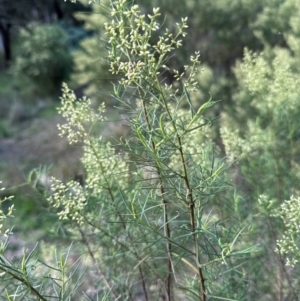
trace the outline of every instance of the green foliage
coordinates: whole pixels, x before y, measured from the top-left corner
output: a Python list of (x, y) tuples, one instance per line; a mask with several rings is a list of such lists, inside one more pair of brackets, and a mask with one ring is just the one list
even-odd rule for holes
[(84, 87), (84, 93), (95, 100), (98, 100), (99, 103), (104, 101), (112, 103), (110, 95), (113, 92), (111, 88), (111, 82), (115, 80), (118, 77), (112, 75), (108, 70), (109, 62), (107, 56), (106, 41), (104, 23), (109, 21), (110, 17), (105, 8), (109, 3), (109, 1), (101, 1), (101, 3), (91, 3), (92, 12), (87, 14), (77, 13), (74, 17), (79, 21), (84, 22), (84, 27), (86, 31), (92, 32), (92, 34), (81, 41), (78, 48), (73, 52), (74, 66), (74, 71), (72, 75), (72, 79), (73, 85)]
[[(29, 300), (40, 300), (45, 301), (55, 298), (59, 300), (71, 300), (72, 296), (81, 283), (82, 273), (75, 274), (80, 264), (80, 259), (71, 264), (69, 259), (70, 247), (66, 253), (59, 255), (54, 249), (52, 255), (48, 248), (47, 257), (49, 263), (49, 255), (53, 256), (54, 258), (50, 265), (37, 258), (35, 247), (29, 254), (25, 249), (19, 262), (13, 262), (2, 255), (7, 246), (8, 240), (2, 242), (0, 249), (0, 269), (2, 277), (0, 287), (2, 293), (2, 297), (6, 297), (6, 300), (21, 300), (25, 298)], [(74, 281), (72, 280), (76, 277), (78, 278)]]
[(62, 81), (66, 81), (69, 77), (72, 70), (72, 58), (67, 43), (67, 37), (62, 28), (58, 25), (43, 25), (36, 23), (31, 23), (27, 29), (21, 29), (19, 35), (19, 44), (16, 50), (16, 57), (11, 68), (16, 77), (22, 82), (23, 77), (30, 79), (33, 84), (36, 91), (39, 95), (48, 95), (52, 93), (57, 93), (59, 87)]
[[(107, 72), (112, 73), (113, 84), (109, 90), (102, 84), (106, 101), (110, 90), (121, 116), (125, 116), (131, 133), (110, 144), (96, 132), (105, 119), (105, 104), (96, 109), (89, 98), (77, 99), (73, 91), (64, 83), (59, 113), (66, 119), (66, 123), (59, 125), (60, 134), (67, 137), (70, 143), (83, 147), (82, 165), (85, 173), (82, 183), (52, 178), (50, 191), (43, 189), (52, 212), (56, 213), (60, 221), (61, 232), (87, 255), (83, 264), (89, 272), (93, 270), (96, 276), (87, 280), (97, 290), (94, 296), (87, 293), (87, 300), (161, 300), (299, 300), (298, 290), (300, 253), (299, 248), (299, 119), (300, 111), (298, 91), (299, 83), (299, 8), (296, 0), (256, 1), (166, 1), (159, 3), (170, 14), (163, 20), (159, 8), (150, 8), (159, 1), (141, 1), (141, 6), (133, 5), (129, 0), (109, 1), (93, 1), (92, 7), (95, 14), (75, 16), (84, 21), (87, 30), (94, 30), (95, 35), (83, 41), (74, 55), (77, 73), (73, 78), (79, 85), (86, 85), (96, 79), (107, 78)], [(3, 279), (14, 279), (7, 288), (12, 290), (14, 286), (23, 293), (37, 295), (31, 288), (38, 287), (43, 299), (48, 300), (54, 284), (58, 300), (68, 299), (78, 285), (77, 278), (72, 283), (73, 272), (65, 276), (66, 260), (51, 262), (38, 273), (31, 271), (32, 254), (24, 256), (20, 263), (8, 260), (3, 245), (1, 266)], [(199, 67), (199, 52), (195, 53), (187, 64), (187, 54), (193, 47), (201, 49), (208, 68), (202, 73)], [(215, 100), (218, 95), (224, 100), (220, 129), (215, 126), (214, 118), (222, 105)], [(93, 81), (86, 92), (95, 97), (99, 88), (99, 82)], [(48, 268), (57, 270), (59, 281), (45, 276)], [(42, 255), (50, 246), (41, 246)], [(207, 102), (208, 90), (213, 91), (212, 96)], [(187, 12), (189, 19), (181, 17), (183, 12)], [(246, 44), (242, 61), (238, 61)], [(43, 285), (35, 283), (47, 278)], [(35, 173), (35, 184), (40, 176)]]
[[(243, 220), (235, 216), (235, 212), (230, 210), (234, 207), (226, 173), (227, 165), (219, 156), (220, 151), (208, 136), (212, 120), (204, 115), (217, 102), (210, 99), (196, 109), (193, 105), (198, 90), (199, 52), (190, 57), (190, 65), (185, 65), (183, 72), (174, 70), (175, 84), (167, 85), (162, 76), (168, 69), (169, 53), (181, 47), (187, 24), (187, 18), (182, 18), (173, 31), (167, 30), (151, 44), (153, 33), (160, 28), (160, 8), (154, 8), (152, 14), (142, 15), (137, 5), (127, 6), (124, 0), (111, 4), (112, 21), (105, 23), (110, 71), (120, 77), (119, 84), (114, 86), (114, 97), (129, 118), (132, 135), (121, 139), (117, 149), (94, 133), (93, 129), (103, 120), (104, 105), (95, 111), (87, 98), (77, 99), (72, 91), (64, 84), (60, 114), (66, 118), (66, 123), (59, 126), (60, 133), (67, 136), (70, 142), (83, 144), (84, 150), (82, 161), (86, 173), (84, 187), (73, 181), (65, 183), (53, 178), (48, 201), (65, 225), (71, 239), (78, 241), (85, 248), (98, 275), (95, 285), (102, 287), (101, 297), (110, 299), (135, 300), (142, 294), (144, 300), (157, 300), (161, 298), (172, 300), (178, 298), (194, 300), (241, 299), (245, 293), (244, 272), (242, 266), (248, 255), (254, 251), (250, 244), (240, 241), (247, 232)], [(17, 265), (16, 274), (10, 275), (16, 280), (18, 288), (24, 292), (23, 285), (34, 295), (38, 295), (31, 287), (38, 287), (39, 299), (49, 299), (47, 282), (42, 287), (34, 282), (42, 277), (32, 273), (28, 274), (24, 264), (30, 262), (24, 255), (21, 266)], [(58, 300), (64, 300), (64, 271), (60, 270), (67, 265), (65, 260), (58, 270), (59, 287)], [(2, 266), (5, 278), (11, 265), (4, 257)]]
[[(227, 123), (228, 127), (223, 127), (221, 131), (227, 154), (232, 155), (239, 159), (245, 175), (249, 172), (247, 179), (254, 188), (257, 194), (266, 194), (278, 200), (283, 200), (295, 192), (298, 170), (297, 155), (299, 151), (298, 143), (299, 125), (298, 117), (300, 112), (298, 92), (299, 75), (291, 72), (280, 54), (270, 63), (261, 55), (259, 56), (248, 51), (245, 51), (244, 61), (236, 69), (237, 76), (240, 80), (240, 91), (234, 95), (240, 116), (236, 117), (242, 120), (249, 112), (255, 112), (252, 118), (248, 118), (247, 122), (239, 132), (235, 130), (237, 127), (230, 118)], [(256, 177), (258, 173), (262, 178)]]
[[(224, 116), (224, 124), (220, 131), (227, 155), (233, 159), (237, 159), (241, 170), (241, 176), (246, 180), (248, 193), (253, 210), (249, 217), (257, 228), (253, 230), (253, 238), (259, 239), (265, 247), (266, 252), (262, 256), (264, 264), (257, 266), (257, 273), (264, 274), (259, 270), (273, 266), (272, 271), (274, 277), (281, 277), (284, 290), (283, 295), (290, 295), (293, 291), (293, 280), (289, 274), (279, 254), (274, 253), (278, 239), (281, 252), (291, 255), (287, 250), (296, 255), (295, 259), (288, 258), (288, 263), (295, 262), (297, 254), (292, 232), (295, 228), (288, 220), (288, 216), (297, 215), (296, 211), (288, 213), (288, 210), (294, 210), (296, 206), (282, 205), (282, 210), (277, 211), (278, 206), (292, 195), (292, 200), (296, 200), (299, 193), (298, 185), (299, 179), (299, 117), (300, 110), (298, 90), (299, 84), (299, 75), (293, 72), (289, 66), (289, 57), (287, 53), (279, 50), (274, 51), (275, 58), (270, 61), (267, 56), (254, 54), (246, 49), (243, 62), (236, 67), (235, 71), (239, 85), (234, 97), (239, 116), (232, 117)], [(273, 285), (261, 277), (257, 286), (263, 285), (265, 290), (275, 297), (281, 288), (274, 289)], [(281, 239), (283, 226), (280, 220), (274, 216), (281, 216), (286, 227), (283, 238)]]

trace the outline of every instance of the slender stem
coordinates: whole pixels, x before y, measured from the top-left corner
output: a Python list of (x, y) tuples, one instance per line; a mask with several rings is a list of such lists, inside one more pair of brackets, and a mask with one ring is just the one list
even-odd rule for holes
[(79, 225), (78, 224), (78, 228), (83, 242), (87, 248), (89, 256), (91, 257), (92, 261), (96, 268), (98, 273), (102, 279), (105, 285), (114, 298), (117, 298), (112, 289), (112, 288), (107, 280), (105, 276), (99, 267), (99, 266), (96, 259), (95, 258), (89, 243), (84, 233)]
[(158, 90), (161, 96), (164, 107), (170, 119), (173, 128), (176, 134), (176, 139), (178, 144), (178, 148), (180, 155), (181, 164), (183, 169), (183, 177), (187, 191), (186, 196), (186, 202), (189, 207), (190, 217), (190, 221), (193, 243), (194, 247), (195, 259), (195, 263), (196, 261), (199, 282), (201, 289), (201, 301), (206, 301), (206, 294), (205, 281), (201, 266), (200, 267), (199, 261), (197, 241), (197, 235), (195, 232), (196, 227), (195, 226), (195, 202), (189, 180), (186, 165), (186, 161), (184, 157), (183, 148), (181, 138), (178, 131), (177, 126), (172, 116), (160, 85), (158, 85)]
[(201, 289), (201, 301), (206, 301), (206, 295), (205, 280), (203, 274), (202, 269), (199, 264), (198, 250), (197, 241), (197, 235), (195, 232), (196, 228), (195, 223), (195, 200), (194, 200), (187, 173), (186, 164), (186, 163), (183, 152), (181, 137), (177, 133), (177, 139), (179, 147), (179, 151), (184, 175), (184, 180), (187, 191), (186, 198), (189, 204), (190, 218), (191, 229), (194, 247), (195, 259), (197, 267), (199, 282)]
[[(165, 194), (164, 186), (161, 173), (161, 170), (157, 162), (155, 162), (156, 166), (156, 171), (158, 175), (158, 178), (160, 193), (162, 200), (162, 204), (164, 212), (164, 233), (167, 238), (166, 247), (168, 256), (167, 269), (168, 273), (166, 283), (167, 301), (171, 301), (171, 294), (172, 274), (173, 270), (172, 263), (172, 256), (171, 254), (172, 250), (172, 246), (170, 240), (171, 236), (171, 232), (169, 224), (168, 213), (168, 209), (167, 207), (168, 203), (164, 196)], [(145, 99), (141, 94), (141, 92), (139, 88), (138, 87), (138, 92), (140, 97), (142, 101), (143, 112), (147, 127), (149, 132), (151, 132), (151, 127), (146, 106)], [(156, 153), (156, 146), (154, 141), (151, 137), (151, 142), (150, 140), (152, 150)]]
[(38, 300), (47, 301), (47, 299), (42, 296), (30, 283), (21, 277), (20, 277), (16, 275), (12, 272), (8, 271), (4, 266), (3, 268), (0, 264), (0, 270), (8, 274), (13, 278), (19, 281), (25, 285), (29, 290), (32, 293), (38, 297)]
[[(117, 239), (106, 231), (90, 221), (84, 217), (85, 222), (90, 226), (95, 229), (97, 229), (103, 233), (105, 235), (110, 238), (115, 240), (120, 246), (129, 251), (132, 252), (136, 259), (137, 260), (144, 263), (149, 269), (149, 270), (154, 267), (151, 266), (151, 268), (148, 263), (136, 252), (135, 247), (133, 250), (127, 245)], [(155, 277), (159, 278), (159, 275), (153, 270), (152, 272), (154, 273)]]

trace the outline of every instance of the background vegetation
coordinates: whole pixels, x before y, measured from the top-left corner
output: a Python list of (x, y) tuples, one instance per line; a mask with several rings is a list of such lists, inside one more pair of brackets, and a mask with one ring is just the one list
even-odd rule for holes
[[(161, 300), (276, 300), (299, 300), (299, 234), (300, 120), (299, 78), (300, 58), (300, 8), (296, 0), (212, 0), (145, 0), (127, 1), (127, 5), (138, 4), (142, 15), (155, 15), (153, 8), (160, 7), (159, 26), (138, 43), (155, 45), (167, 28), (174, 34), (187, 16), (187, 27), (178, 48), (164, 54), (162, 50), (155, 52), (153, 56), (158, 61), (163, 54), (158, 76), (144, 70), (130, 81), (118, 86), (120, 79), (134, 71), (135, 65), (114, 74), (109, 71), (110, 61), (115, 60), (118, 49), (113, 48), (123, 40), (115, 40), (107, 34), (112, 17), (108, 1), (78, 2), (74, 3), (55, 0), (45, 2), (24, 0), (14, 1), (0, 0), (0, 32), (2, 37), (0, 83), (0, 166), (2, 185), (8, 188), (2, 192), (2, 199), (14, 194), (14, 217), (4, 221), (5, 230), (15, 225), (9, 246), (3, 239), (0, 262), (18, 275), (24, 275), (23, 284), (11, 282), (11, 275), (3, 275), (11, 286), (0, 286), (2, 300), (19, 300), (24, 296), (27, 279), (38, 280), (59, 270), (58, 282), (49, 276), (43, 284), (33, 284), (36, 288), (47, 287), (44, 294), (61, 291), (60, 300), (83, 300), (82, 290), (87, 300)], [(63, 117), (71, 118), (70, 112), (80, 119), (75, 105), (84, 94), (91, 99), (90, 107), (82, 107), (82, 122), (74, 125), (83, 131), (77, 141), (69, 146), (68, 139), (58, 137), (56, 125), (65, 123)], [(190, 83), (188, 74), (182, 75), (195, 52), (199, 50), (201, 63), (192, 79), (198, 82), (197, 93), (183, 83)], [(184, 202), (190, 197), (200, 198), (195, 225), (191, 221), (193, 201)], [(51, 176), (55, 176), (59, 198), (55, 200), (50, 196)], [(77, 205), (84, 202), (75, 196), (89, 195), (88, 206), (78, 209)], [(35, 252), (40, 253), (39, 261), (48, 263), (49, 272), (37, 264)], [(58, 101), (62, 82), (69, 83), (64, 88), (63, 105)], [(137, 55), (125, 57), (123, 53), (119, 63), (136, 60)], [(170, 107), (161, 101), (166, 93), (170, 94)], [(22, 253), (22, 247), (32, 251), (36, 241), (40, 242), (33, 253)], [(167, 212), (164, 195), (173, 200)], [(100, 106), (101, 117), (95, 117), (92, 110)], [(185, 179), (190, 179), (194, 188), (189, 192)], [(4, 201), (1, 208), (8, 214), (9, 203)], [(172, 86), (173, 92), (162, 90), (165, 85)], [(151, 67), (151, 59), (142, 57), (145, 63)], [(183, 152), (177, 136), (183, 136)], [(209, 106), (198, 117), (197, 110)], [(165, 187), (167, 192), (157, 192), (158, 187)], [(193, 122), (196, 131), (187, 132)], [(155, 144), (161, 145), (161, 151), (155, 152)], [(85, 130), (90, 127), (88, 144)], [(180, 161), (181, 150), (187, 163)], [(182, 164), (188, 168), (186, 173), (180, 168)], [(99, 166), (95, 164), (100, 157), (103, 162)], [(12, 294), (14, 283), (19, 289)], [(84, 266), (88, 270), (81, 279)], [(27, 294), (28, 301), (36, 298)], [(82, 215), (86, 218), (84, 222), (78, 218)], [(89, 255), (79, 260), (82, 253)], [(117, 38), (122, 36), (118, 27)]]

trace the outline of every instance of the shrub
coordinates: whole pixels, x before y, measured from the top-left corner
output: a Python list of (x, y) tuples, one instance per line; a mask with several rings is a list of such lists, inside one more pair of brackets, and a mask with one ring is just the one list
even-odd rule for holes
[[(252, 281), (256, 286), (251, 299), (259, 298), (260, 294), (256, 293), (262, 291), (272, 299), (279, 295), (284, 296), (294, 295), (297, 285), (298, 277), (293, 278), (291, 269), (285, 266), (284, 254), (288, 255), (288, 262), (294, 262), (291, 255), (294, 254), (296, 260), (296, 245), (291, 234), (295, 228), (297, 221), (289, 223), (288, 218), (298, 214), (295, 210), (299, 194), (298, 184), (299, 180), (299, 115), (300, 111), (298, 90), (299, 84), (299, 74), (292, 71), (293, 65), (289, 65), (290, 59), (294, 60), (284, 51), (275, 49), (273, 58), (269, 58), (267, 54), (257, 54), (245, 49), (243, 62), (236, 66), (235, 71), (239, 84), (233, 97), (238, 113), (235, 117), (224, 116), (221, 130), (221, 135), (226, 151), (227, 156), (237, 160), (240, 171), (240, 177), (244, 179), (244, 193), (247, 197), (248, 201), (246, 206), (250, 207), (248, 218), (252, 220), (252, 240), (259, 241), (264, 250), (256, 260), (259, 264), (252, 263), (253, 275)], [(270, 273), (281, 281), (277, 285), (269, 281)], [(279, 252), (275, 253), (278, 240), (280, 244)], [(287, 247), (288, 243), (293, 250), (289, 253)], [(260, 278), (256, 278), (255, 274), (261, 274)], [(291, 199), (290, 203), (283, 201)], [(269, 273), (264, 272), (269, 269)]]
[[(120, 77), (119, 84), (115, 84), (113, 97), (118, 101), (120, 114), (126, 112), (131, 126), (131, 137), (123, 137), (117, 145), (112, 145), (95, 134), (94, 127), (103, 120), (104, 104), (97, 110), (92, 109), (90, 100), (86, 98), (77, 99), (74, 93), (64, 83), (62, 101), (59, 113), (66, 119), (66, 123), (59, 126), (60, 134), (66, 135), (71, 143), (82, 144), (84, 149), (82, 161), (86, 174), (84, 186), (72, 180), (66, 183), (53, 178), (48, 201), (63, 222), (70, 238), (78, 243), (89, 256), (86, 267), (96, 273), (94, 287), (98, 287), (97, 293), (104, 300), (160, 300), (241, 300), (246, 292), (243, 264), (254, 250), (246, 241), (241, 239), (247, 233), (245, 221), (236, 214), (233, 194), (229, 184), (226, 172), (228, 165), (221, 157), (219, 148), (209, 138), (211, 120), (203, 114), (217, 102), (211, 99), (197, 108), (193, 107), (193, 98), (197, 97), (198, 84), (195, 78), (199, 71), (199, 52), (190, 57), (190, 65), (185, 65), (183, 73), (174, 69), (176, 83), (170, 86), (164, 82), (164, 72), (168, 69), (169, 53), (180, 47), (187, 27), (187, 17), (177, 23), (175, 32), (166, 29), (156, 40), (152, 40), (152, 35), (160, 26), (158, 22), (160, 13), (158, 8), (154, 8), (152, 13), (146, 16), (141, 14), (137, 5), (127, 6), (125, 0), (111, 2), (110, 12), (112, 17), (111, 22), (105, 23), (110, 71)], [(78, 264), (69, 264), (68, 255), (57, 256), (53, 267), (40, 260), (34, 260), (33, 252), (24, 255), (18, 265), (4, 257), (5, 243), (1, 253), (2, 283), (6, 284), (5, 295), (8, 300), (22, 298), (48, 300), (54, 298), (69, 301), (80, 281), (71, 282)]]
[(19, 33), (19, 40), (15, 55), (16, 56), (11, 68), (16, 77), (20, 77), (20, 81), (24, 76), (31, 81), (35, 88), (36, 92), (40, 95), (50, 95), (54, 93), (58, 93), (58, 88), (61, 84), (62, 81), (66, 81), (70, 76), (72, 69), (72, 57), (67, 42), (67, 37), (64, 31), (59, 25), (51, 24), (44, 25), (36, 23), (32, 23), (25, 29), (21, 29)]

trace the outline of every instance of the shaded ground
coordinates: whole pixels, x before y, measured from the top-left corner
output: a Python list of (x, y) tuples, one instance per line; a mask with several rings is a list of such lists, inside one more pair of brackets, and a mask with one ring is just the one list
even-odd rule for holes
[[(80, 145), (74, 146), (70, 146), (66, 138), (58, 136), (57, 123), (64, 123), (64, 119), (60, 115), (56, 114), (46, 118), (39, 117), (24, 121), (18, 124), (16, 133), (12, 137), (0, 139), (0, 180), (1, 178), (5, 187), (10, 187), (24, 183), (24, 179), (31, 170), (41, 165), (52, 166), (51, 170), (51, 174), (63, 180), (68, 180), (72, 179), (78, 174), (82, 173), (82, 169), (80, 165), (80, 159), (82, 155), (82, 149)], [(106, 139), (114, 140), (113, 135), (117, 140), (129, 131), (128, 123), (124, 117), (112, 117), (113, 122), (106, 122), (103, 126), (101, 133)]]
[(53, 165), (51, 174), (63, 179), (68, 179), (74, 177), (80, 168), (79, 161), (82, 152), (81, 147), (75, 146), (69, 146), (68, 141), (64, 138), (58, 136), (57, 124), (63, 122), (62, 118), (57, 115), (50, 118), (39, 118), (26, 121), (20, 124), (17, 134), (11, 138), (4, 138), (0, 139), (0, 178), (2, 178), (5, 186), (10, 187), (24, 183), (24, 175), (29, 172), (32, 168), (36, 168), (40, 165)]

